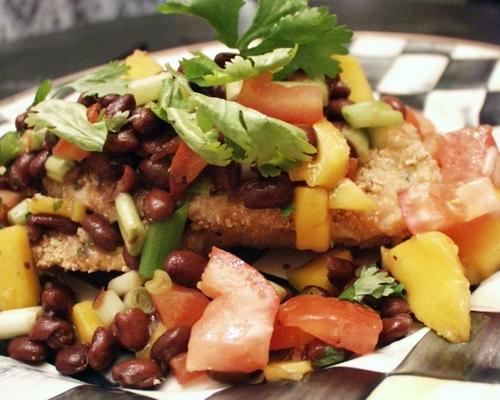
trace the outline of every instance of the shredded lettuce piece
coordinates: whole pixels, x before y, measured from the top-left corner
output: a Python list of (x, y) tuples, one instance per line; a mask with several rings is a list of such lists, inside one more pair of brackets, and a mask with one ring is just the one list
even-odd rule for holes
[(107, 137), (107, 130), (106, 123), (102, 121), (92, 124), (88, 122), (86, 112), (86, 107), (78, 103), (56, 99), (48, 99), (31, 108), (26, 120), (27, 124), (35, 129), (47, 128), (51, 132), (57, 136), (74, 144), (80, 148), (89, 151), (96, 151), (101, 152)]
[(291, 62), (297, 53), (298, 47), (292, 48), (279, 48), (265, 54), (253, 56), (246, 58), (237, 55), (231, 62), (226, 63), (224, 68), (219, 67), (212, 59), (198, 52), (195, 58), (182, 60), (181, 64), (183, 68), (185, 77), (190, 81), (204, 87), (220, 85), (253, 77), (269, 71), (274, 72), (278, 71)]

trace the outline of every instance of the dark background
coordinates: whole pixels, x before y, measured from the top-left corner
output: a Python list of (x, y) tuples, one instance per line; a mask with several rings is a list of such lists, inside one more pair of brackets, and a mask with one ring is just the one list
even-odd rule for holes
[[(81, 25), (67, 30), (35, 37), (29, 37), (0, 44), (0, 98), (4, 97), (36, 85), (44, 78), (55, 78), (118, 58), (123, 57), (136, 48), (140, 48), (152, 51), (209, 40), (213, 37), (211, 30), (202, 20), (182, 16), (146, 15), (144, 16), (123, 18), (112, 21)], [(344, 0), (316, 1), (312, 0), (310, 5), (328, 5), (339, 17), (339, 22), (348, 26), (354, 30), (369, 30), (433, 34), (500, 44), (500, 0), (481, 1), (475, 0)]]

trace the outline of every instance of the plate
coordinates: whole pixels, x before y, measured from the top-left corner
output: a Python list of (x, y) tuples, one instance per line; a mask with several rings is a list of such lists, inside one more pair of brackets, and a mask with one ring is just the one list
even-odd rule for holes
[[(97, 375), (86, 378), (87, 382), (98, 384), (102, 387), (89, 386), (80, 381), (62, 377), (48, 364), (38, 367), (28, 367), (0, 355), (0, 383), (2, 387), (2, 398), (17, 398), (97, 399), (105, 397), (111, 399), (136, 399), (145, 398), (198, 400), (210, 397), (214, 399), (274, 399), (278, 398), (297, 399), (309, 398), (320, 399), (400, 399), (403, 390), (407, 399), (479, 398), (483, 399), (500, 398), (500, 360), (496, 338), (500, 337), (500, 302), (500, 272), (481, 284), (472, 295), (474, 330), (471, 342), (465, 345), (451, 345), (425, 328), (418, 329), (409, 336), (373, 353), (311, 375), (302, 382), (234, 387), (218, 393), (224, 387), (205, 381), (183, 388), (170, 378), (158, 391), (116, 391), (105, 387), (103, 378)], [(436, 126), (440, 132), (447, 132), (468, 125), (489, 124), (493, 126), (495, 138), (500, 148), (500, 47), (492, 45), (433, 36), (370, 32), (357, 32), (351, 46), (351, 54), (358, 57), (377, 96), (387, 94), (398, 96), (407, 104), (422, 111)], [(16, 116), (24, 111), (33, 99), (34, 89), (0, 101), (0, 135), (12, 128)], [(217, 43), (211, 42), (153, 53), (159, 62), (177, 67), (179, 59), (189, 56), (191, 51), (201, 51), (210, 56), (227, 49)], [(270, 266), (269, 259), (288, 257), (291, 264), (301, 256), (289, 251), (284, 254), (269, 253), (260, 263), (269, 272), (279, 276), (283, 271)], [(71, 80), (87, 71), (56, 80), (56, 84)]]

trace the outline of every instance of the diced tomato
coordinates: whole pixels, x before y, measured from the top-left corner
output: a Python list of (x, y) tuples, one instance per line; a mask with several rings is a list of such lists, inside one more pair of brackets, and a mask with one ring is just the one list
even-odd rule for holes
[(198, 371), (190, 372), (186, 370), (187, 353), (182, 353), (170, 359), (169, 363), (172, 373), (180, 385), (184, 385), (196, 379), (206, 375), (206, 371)]
[(184, 142), (181, 142), (173, 158), (169, 172), (169, 178), (170, 192), (175, 199), (177, 200), (187, 186), (194, 181), (207, 165), (207, 162), (197, 154), (190, 149)]
[(271, 340), (270, 346), (270, 350), (277, 350), (291, 348), (299, 346), (305, 345), (315, 340), (315, 337), (303, 331), (299, 328), (291, 326), (285, 326), (281, 325), (278, 321), (275, 321), (274, 328)]
[(81, 149), (75, 145), (63, 139), (59, 139), (59, 140), (52, 150), (52, 154), (64, 158), (69, 159), (80, 162), (88, 156), (89, 156), (90, 152), (85, 150)]
[(199, 291), (174, 284), (170, 290), (164, 293), (152, 295), (152, 299), (163, 323), (167, 329), (180, 326), (192, 326), (199, 320), (210, 301)]
[(382, 322), (380, 316), (375, 312), (364, 306), (330, 297), (323, 297), (315, 295), (302, 295), (291, 298), (280, 306), (277, 318), (282, 325), (287, 326), (297, 327), (310, 334), (335, 347), (346, 349), (358, 354), (365, 354), (374, 350), (380, 333), (382, 329)]
[(0, 205), (6, 207), (4, 208), (10, 209), (16, 205), (23, 199), (23, 195), (20, 193), (13, 191), (0, 189)]
[(466, 222), (499, 209), (500, 202), (497, 198), (495, 189), (490, 179), (485, 177), (480, 177), (468, 181), (455, 183), (425, 183), (413, 186), (398, 193), (398, 198), (403, 217), (409, 229), (413, 234), (436, 230), (442, 231), (459, 223)]
[(290, 123), (297, 124), (301, 123), (311, 125), (317, 122), (323, 118), (323, 100), (321, 89), (315, 85), (307, 86), (285, 87), (272, 82), (272, 73), (266, 73), (259, 76), (245, 80), (240, 94), (237, 96), (236, 101), (241, 104), (261, 112), (267, 115)]
[(87, 120), (91, 123), (95, 123), (99, 120), (99, 116), (102, 108), (100, 104), (99, 103), (95, 103), (88, 107), (86, 112), (87, 116)]
[(480, 125), (482, 126), (466, 128), (446, 134), (439, 138), (439, 145), (437, 159), (440, 166), (444, 182), (457, 182), (481, 176), (491, 176), (493, 171), (498, 153), (492, 134), (492, 128), (487, 125)]
[(412, 108), (406, 105), (406, 115), (405, 120), (416, 128), (423, 143), (426, 148), (433, 157), (436, 158), (438, 150), (438, 144), (439, 134), (437, 134), (433, 125), (428, 119), (423, 116), (418, 112)]
[(211, 252), (210, 259), (199, 284), (201, 290), (208, 296), (214, 298), (205, 311), (201, 319), (193, 326), (188, 348), (187, 371), (208, 370), (250, 372), (265, 367), (269, 359), (269, 350), (275, 316), (279, 306), (279, 298), (271, 285), (257, 270), (232, 254), (214, 247)]

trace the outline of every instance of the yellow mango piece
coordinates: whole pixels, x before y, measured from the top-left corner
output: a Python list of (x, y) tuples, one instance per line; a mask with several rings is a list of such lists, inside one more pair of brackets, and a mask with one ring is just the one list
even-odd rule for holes
[(41, 291), (37, 272), (33, 260), (26, 227), (17, 225), (0, 230), (0, 311), (27, 307), (39, 305)]
[(150, 353), (153, 345), (156, 341), (161, 335), (167, 331), (166, 326), (162, 323), (160, 322), (154, 329), (146, 346), (141, 350), (137, 352), (136, 353), (136, 357), (141, 359), (145, 359), (150, 358)]
[(296, 247), (300, 250), (311, 250), (319, 252), (324, 252), (330, 248), (330, 221), (328, 209), (328, 193), (326, 189), (318, 188), (296, 187), (294, 197), (294, 219), (296, 235)]
[(95, 331), (99, 327), (104, 326), (93, 307), (93, 302), (89, 300), (83, 301), (74, 305), (72, 309), (71, 318), (76, 330), (77, 336), (80, 342), (91, 343), (92, 337)]
[(338, 209), (360, 211), (375, 211), (378, 207), (376, 202), (372, 199), (358, 186), (352, 180), (345, 178), (330, 192), (329, 199), (329, 205), (330, 209)]
[(459, 256), (465, 269), (465, 274), (471, 284), (476, 285), (500, 269), (500, 213), (489, 214), (449, 229), (445, 232), (455, 243), (459, 248)]
[(374, 99), (372, 90), (364, 72), (358, 60), (354, 57), (350, 55), (335, 55), (334, 58), (339, 62), (342, 69), (340, 76), (341, 80), (347, 84), (351, 91), (350, 95), (348, 99), (354, 102), (370, 101)]
[(28, 208), (30, 213), (35, 214), (51, 214), (58, 215), (69, 218), (76, 222), (82, 222), (86, 215), (86, 206), (84, 203), (77, 201), (72, 201), (40, 195), (28, 200)]
[(329, 256), (343, 259), (348, 261), (352, 261), (352, 256), (349, 250), (332, 249), (326, 253), (315, 258), (303, 266), (287, 270), (286, 272), (287, 278), (291, 285), (299, 291), (301, 291), (308, 286), (317, 286), (334, 293), (336, 290), (328, 279), (328, 272), (327, 265)]
[(163, 67), (148, 53), (140, 50), (136, 50), (125, 59), (125, 64), (129, 66), (130, 68), (126, 77), (131, 80), (135, 80), (145, 78), (156, 74), (163, 71)]
[(312, 371), (312, 365), (310, 361), (278, 361), (276, 362), (270, 362), (263, 370), (265, 379), (270, 382), (274, 381), (287, 380), (299, 381), (303, 379), (305, 375)]
[(289, 173), (291, 181), (305, 181), (309, 187), (314, 187), (319, 186), (328, 189), (333, 189), (341, 179), (345, 177), (348, 169), (349, 156), (350, 150), (344, 135), (330, 122), (325, 119), (313, 125), (313, 128), (316, 134), (318, 145), (318, 153), (314, 159), (299, 166), (293, 169)]
[(410, 309), (415, 314), (416, 318), (450, 341), (455, 343), (467, 341), (470, 336), (470, 315), (469, 300), (470, 296), (469, 283), (464, 274), (462, 265), (458, 256), (458, 248), (449, 237), (440, 232), (428, 232), (419, 234), (389, 250), (382, 248), (382, 259), (384, 267), (388, 269), (394, 277), (404, 285), (407, 291), (407, 298)]

